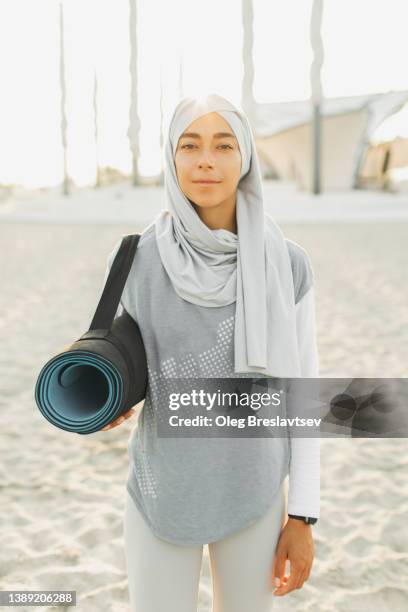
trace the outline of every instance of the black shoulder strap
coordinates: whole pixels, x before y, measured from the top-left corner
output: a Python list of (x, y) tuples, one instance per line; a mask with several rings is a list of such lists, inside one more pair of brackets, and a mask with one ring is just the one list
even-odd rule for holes
[(107, 279), (100, 299), (90, 326), (88, 330), (103, 329), (110, 329), (116, 313), (118, 306), (136, 251), (141, 234), (135, 234), (131, 235), (126, 235), (123, 239), (120, 247), (111, 266), (109, 274)]

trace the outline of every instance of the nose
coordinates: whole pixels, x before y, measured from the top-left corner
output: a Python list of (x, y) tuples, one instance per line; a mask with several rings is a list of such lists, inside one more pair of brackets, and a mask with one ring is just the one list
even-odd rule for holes
[(203, 159), (200, 160), (198, 164), (199, 167), (201, 168), (205, 166), (208, 166), (213, 167), (214, 164), (213, 163), (212, 159), (208, 156), (204, 156)]

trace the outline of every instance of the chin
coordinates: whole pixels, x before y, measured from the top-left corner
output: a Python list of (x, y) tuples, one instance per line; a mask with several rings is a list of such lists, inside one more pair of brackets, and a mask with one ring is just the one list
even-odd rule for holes
[(219, 205), (220, 201), (214, 201), (214, 199), (208, 198), (194, 198), (188, 197), (189, 201), (194, 205), (199, 207), (206, 208), (213, 207)]

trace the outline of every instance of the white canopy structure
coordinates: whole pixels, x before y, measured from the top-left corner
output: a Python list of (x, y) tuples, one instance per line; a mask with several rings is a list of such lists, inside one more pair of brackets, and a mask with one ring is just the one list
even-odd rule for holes
[[(361, 184), (371, 189), (385, 188), (391, 191), (399, 191), (408, 189), (408, 181), (403, 179), (395, 179), (394, 170), (403, 168), (408, 170), (408, 138), (396, 137), (391, 140), (386, 140), (370, 146), (361, 169), (359, 178)], [(404, 172), (406, 177), (408, 172)]]
[[(365, 95), (322, 99), (321, 107), (322, 121), (321, 182), (323, 190), (340, 190), (359, 187), (359, 174), (364, 162), (370, 143), (370, 138), (374, 131), (387, 117), (400, 109), (408, 100), (408, 90)], [(294, 180), (301, 189), (311, 190), (313, 177), (312, 106), (310, 100), (279, 103), (255, 104), (251, 119), (259, 155), (266, 177), (286, 180)]]

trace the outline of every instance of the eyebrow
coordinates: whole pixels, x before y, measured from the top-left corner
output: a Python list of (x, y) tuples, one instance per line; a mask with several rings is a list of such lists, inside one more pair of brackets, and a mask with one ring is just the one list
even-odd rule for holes
[[(213, 135), (214, 138), (224, 138), (228, 137), (236, 139), (235, 138), (235, 137), (232, 133), (228, 132), (218, 132)], [(180, 137), (180, 139), (183, 138), (189, 137), (199, 139), (202, 137), (197, 133), (191, 132), (185, 132)]]

